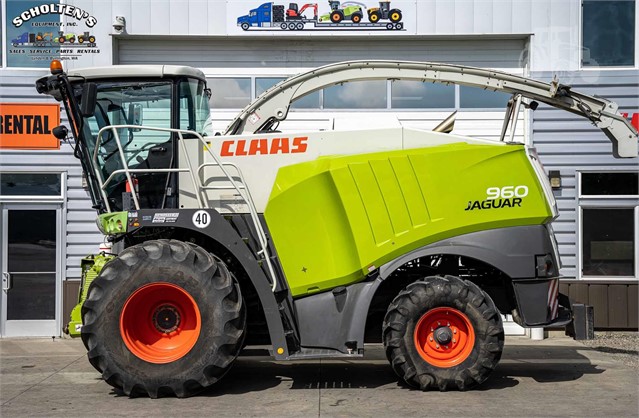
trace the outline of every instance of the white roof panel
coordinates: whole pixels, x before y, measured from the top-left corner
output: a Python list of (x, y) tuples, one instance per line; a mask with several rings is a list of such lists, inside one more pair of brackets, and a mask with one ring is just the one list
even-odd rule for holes
[(168, 65), (115, 65), (111, 66), (74, 69), (69, 71), (68, 74), (71, 78), (77, 76), (87, 79), (114, 78), (156, 77), (160, 78), (172, 76), (186, 76), (204, 79), (205, 77), (202, 71), (188, 66)]

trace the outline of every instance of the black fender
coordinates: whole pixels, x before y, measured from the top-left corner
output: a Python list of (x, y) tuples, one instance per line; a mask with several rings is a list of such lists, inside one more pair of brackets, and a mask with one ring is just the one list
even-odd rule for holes
[(404, 255), (380, 267), (380, 277), (383, 281), (398, 268), (408, 262), (426, 256), (440, 254), (448, 254), (468, 257), (482, 261), (505, 273), (513, 280), (534, 278), (536, 274), (535, 255), (551, 254), (555, 266), (559, 266), (557, 253), (552, 243), (551, 233), (545, 225), (529, 225), (495, 229), (476, 232), (462, 235), (447, 239), (422, 247)]
[[(552, 242), (550, 229), (543, 225), (520, 226), (481, 231), (462, 235), (436, 242), (407, 253), (383, 265), (376, 271), (372, 273), (363, 282), (295, 300), (302, 347), (315, 347), (330, 348), (345, 352), (354, 347), (363, 348), (366, 322), (371, 304), (379, 287), (393, 272), (406, 263), (421, 257), (442, 254), (458, 255), (473, 258), (489, 264), (507, 274), (515, 283), (517, 279), (530, 281), (536, 277), (535, 255), (551, 255), (556, 267), (558, 256)], [(543, 302), (545, 308), (545, 301), (533, 300), (532, 306)]]
[[(132, 231), (137, 228), (173, 228), (192, 231), (196, 233), (205, 235), (223, 246), (235, 257), (250, 279), (258, 295), (263, 308), (273, 347), (273, 354), (276, 359), (286, 359), (289, 355), (282, 320), (276, 299), (269, 280), (253, 254), (238, 233), (220, 213), (213, 209), (142, 209), (128, 211), (128, 231)], [(204, 223), (201, 216), (197, 220), (197, 215), (208, 214), (209, 218)], [(281, 290), (281, 281), (278, 286)]]

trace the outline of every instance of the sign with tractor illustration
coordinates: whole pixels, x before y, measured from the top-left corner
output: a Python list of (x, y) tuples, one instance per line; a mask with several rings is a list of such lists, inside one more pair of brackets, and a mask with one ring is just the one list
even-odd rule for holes
[(59, 2), (43, 1), (7, 0), (7, 11), (6, 15), (7, 31), (7, 66), (12, 67), (46, 67), (52, 59), (75, 60), (84, 55), (99, 53), (95, 31), (97, 20), (90, 12), (70, 4), (63, 4)]
[[(258, 5), (251, 2), (227, 2), (229, 17), (229, 32), (249, 32), (253, 33), (262, 32), (305, 31), (309, 32), (326, 31), (362, 32), (379, 31), (387, 33), (406, 33), (406, 23), (415, 24), (415, 2), (402, 2), (380, 1), (376, 2), (342, 1), (329, 0), (324, 2), (306, 3), (291, 3), (266, 2)], [(231, 29), (233, 19), (235, 26), (241, 31)], [(240, 9), (241, 5), (247, 8)]]

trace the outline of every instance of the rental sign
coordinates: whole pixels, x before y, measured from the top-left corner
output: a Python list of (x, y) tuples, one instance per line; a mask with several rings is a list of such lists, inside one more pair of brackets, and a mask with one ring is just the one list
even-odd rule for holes
[(42, 104), (36, 103), (30, 104), (8, 103), (2, 103), (0, 106), (0, 149), (59, 149), (60, 145), (59, 140), (53, 136), (52, 131), (60, 122), (60, 106), (57, 104)]

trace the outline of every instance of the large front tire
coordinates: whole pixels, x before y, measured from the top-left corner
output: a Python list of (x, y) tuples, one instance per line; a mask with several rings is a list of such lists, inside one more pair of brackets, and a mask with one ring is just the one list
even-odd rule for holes
[(504, 342), (504, 333), (501, 317), (491, 298), (473, 283), (451, 276), (428, 278), (411, 284), (396, 297), (390, 305), (383, 323), (383, 339), (387, 357), (397, 375), (410, 385), (424, 390), (437, 389), (443, 391), (453, 388), (466, 390), (485, 381), (496, 366), (502, 354)]
[(133, 246), (125, 250), (115, 259), (107, 264), (92, 284), (82, 310), (83, 323), (82, 340), (87, 348), (89, 361), (102, 375), (105, 381), (130, 396), (148, 395), (152, 398), (167, 396), (188, 397), (217, 382), (230, 368), (242, 346), (245, 334), (246, 317), (239, 286), (222, 262), (200, 247), (193, 244), (172, 240), (154, 240)]

